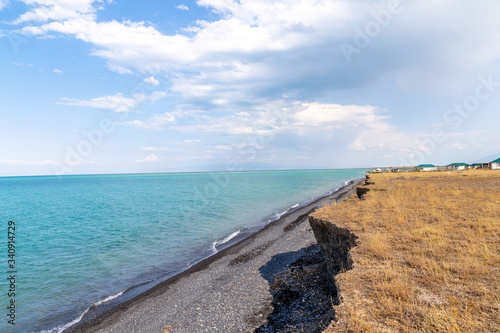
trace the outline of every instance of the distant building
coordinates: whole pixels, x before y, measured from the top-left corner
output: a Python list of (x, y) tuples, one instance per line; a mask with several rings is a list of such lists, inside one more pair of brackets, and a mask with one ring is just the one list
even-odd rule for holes
[(429, 164), (421, 164), (417, 166), (416, 165), (416, 169), (420, 171), (437, 171), (437, 167), (435, 165)]
[(490, 163), (473, 163), (472, 165), (471, 163), (471, 168), (478, 169), (489, 169), (490, 167)]
[(500, 158), (499, 158), (495, 160), (491, 162), (490, 163), (490, 169), (493, 170), (500, 170)]
[(448, 165), (447, 164), (447, 169), (450, 170), (464, 170), (469, 168), (470, 166), (469, 164), (463, 163), (453, 163)]

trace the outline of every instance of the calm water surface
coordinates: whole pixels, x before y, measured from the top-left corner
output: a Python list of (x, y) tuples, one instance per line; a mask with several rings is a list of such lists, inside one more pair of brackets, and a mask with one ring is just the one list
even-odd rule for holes
[(110, 306), (152, 286), (153, 280), (160, 281), (187, 268), (194, 263), (216, 252), (216, 247), (238, 234), (256, 230), (286, 212), (344, 185), (345, 181), (364, 177), (364, 170), (315, 170), (311, 171), (287, 171), (118, 175), (97, 175), (50, 177), (14, 177), (0, 178), (0, 221), (3, 227), (4, 247), (0, 269), (7, 278), (7, 222), (13, 220), (16, 224), (16, 325), (14, 329), (7, 324), (8, 282), (5, 277), (0, 280), (1, 332), (59, 332), (69, 325), (78, 321), (93, 305)]

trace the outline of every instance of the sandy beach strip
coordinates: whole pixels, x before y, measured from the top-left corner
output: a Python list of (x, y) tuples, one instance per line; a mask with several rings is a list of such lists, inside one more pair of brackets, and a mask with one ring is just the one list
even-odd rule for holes
[(318, 208), (333, 202), (341, 200), (354, 192), (353, 188), (364, 179), (354, 181), (332, 194), (288, 214), (238, 243), (221, 251), (127, 302), (116, 307), (93, 319), (70, 328), (65, 332), (135, 332), (139, 333), (184, 332), (250, 332), (255, 331), (266, 332), (270, 314), (276, 312), (273, 306), (273, 297), (270, 288), (276, 275), (286, 270), (297, 261), (307, 261), (307, 257), (311, 253), (318, 253), (315, 239), (308, 222), (308, 215)]

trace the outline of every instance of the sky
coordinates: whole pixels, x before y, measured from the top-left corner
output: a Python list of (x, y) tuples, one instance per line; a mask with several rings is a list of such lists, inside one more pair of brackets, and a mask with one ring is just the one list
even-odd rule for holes
[(500, 2), (496, 0), (369, 1), (365, 0), (142, 0), (0, 0), (0, 176), (159, 172), (358, 168), (382, 166), (393, 167), (430, 163), (438, 165), (460, 162), (488, 161), (500, 157)]

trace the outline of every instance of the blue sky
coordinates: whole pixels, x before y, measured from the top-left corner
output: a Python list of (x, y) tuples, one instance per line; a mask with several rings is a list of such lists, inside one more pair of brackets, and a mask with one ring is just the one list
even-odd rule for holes
[(422, 163), (446, 164), (454, 162), (472, 162), (500, 155), (500, 7), (496, 0), (471, 1), (272, 0), (125, 1), (115, 0), (0, 0), (0, 176), (99, 173), (361, 167), (414, 165)]

